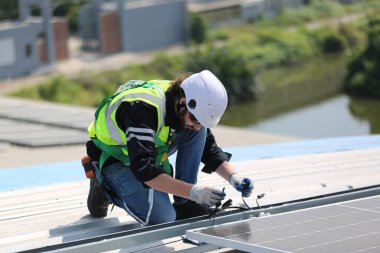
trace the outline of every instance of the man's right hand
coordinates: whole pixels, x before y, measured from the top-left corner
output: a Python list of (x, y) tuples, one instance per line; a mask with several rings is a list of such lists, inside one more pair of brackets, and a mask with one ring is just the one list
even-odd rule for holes
[(226, 194), (222, 191), (218, 189), (210, 187), (194, 185), (193, 186), (190, 192), (190, 200), (192, 200), (200, 204), (208, 206), (213, 206), (225, 199)]

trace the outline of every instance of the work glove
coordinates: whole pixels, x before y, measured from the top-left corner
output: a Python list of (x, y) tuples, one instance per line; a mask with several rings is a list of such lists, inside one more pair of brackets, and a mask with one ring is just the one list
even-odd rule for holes
[(252, 180), (248, 179), (250, 178), (245, 178), (240, 176), (236, 173), (235, 173), (231, 175), (229, 179), (229, 182), (237, 191), (242, 192), (242, 196), (245, 197), (249, 197), (252, 193), (254, 187), (253, 184)]
[(219, 203), (225, 198), (226, 194), (222, 191), (218, 189), (210, 187), (204, 186), (193, 185), (193, 186), (190, 192), (190, 200), (194, 201), (200, 204), (211, 207)]

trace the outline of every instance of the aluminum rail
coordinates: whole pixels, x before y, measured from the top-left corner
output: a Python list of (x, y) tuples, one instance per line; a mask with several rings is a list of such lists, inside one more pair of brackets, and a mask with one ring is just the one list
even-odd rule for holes
[(25, 253), (44, 252), (91, 253), (109, 251), (117, 249), (122, 249), (135, 247), (173, 237), (184, 235), (187, 230), (216, 225), (257, 217), (263, 214), (275, 214), (314, 207), (335, 203), (351, 200), (380, 195), (380, 185), (376, 185), (367, 187), (308, 198), (276, 204), (259, 208), (254, 208), (247, 211), (236, 210), (219, 213), (210, 218), (204, 216), (152, 226), (146, 227), (120, 232), (74, 241), (23, 251)]

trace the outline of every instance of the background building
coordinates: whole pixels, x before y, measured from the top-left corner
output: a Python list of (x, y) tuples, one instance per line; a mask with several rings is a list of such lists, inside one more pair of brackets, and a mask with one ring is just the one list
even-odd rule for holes
[(188, 12), (198, 13), (205, 17), (209, 22), (213, 26), (233, 24), (238, 24), (262, 17), (272, 16), (278, 13), (286, 7), (295, 8), (303, 5), (303, 0), (186, 0), (110, 0), (97, 0), (94, 2), (86, 5), (81, 8), (78, 19), (80, 34), (82, 41), (82, 48), (86, 50), (98, 50), (104, 53), (109, 53), (121, 51), (129, 51), (136, 52), (164, 48), (179, 43), (184, 43), (188, 38)]
[[(29, 74), (39, 67), (52, 65), (57, 61), (68, 58), (69, 55), (67, 43), (69, 35), (68, 28), (66, 21), (62, 19), (51, 19), (52, 8), (50, 0), (19, 0), (19, 20), (13, 22), (9, 21), (0, 23), (0, 79), (6, 79)], [(40, 8), (41, 16), (39, 17), (31, 16), (31, 9)]]
[(303, 5), (303, 0), (188, 0), (188, 10), (191, 12), (198, 13), (207, 18), (211, 26), (230, 25), (239, 24), (263, 17), (270, 17), (275, 15), (282, 11), (285, 8), (296, 8)]
[(78, 19), (79, 27), (84, 49), (94, 49), (106, 53), (122, 51), (131, 51), (135, 52), (151, 50), (167, 47), (174, 44), (187, 42), (187, 16), (186, 1), (182, 0), (156, 0), (130, 1), (126, 0), (108, 1), (97, 0), (95, 3), (91, 3), (81, 8)]

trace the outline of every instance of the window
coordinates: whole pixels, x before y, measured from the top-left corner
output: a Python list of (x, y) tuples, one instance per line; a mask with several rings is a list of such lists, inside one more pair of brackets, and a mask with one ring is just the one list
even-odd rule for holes
[(29, 58), (32, 54), (32, 48), (31, 44), (27, 44), (25, 47), (25, 54), (26, 58)]
[(15, 64), (16, 60), (15, 47), (15, 43), (14, 38), (10, 37), (6, 38), (1, 38), (0, 41), (0, 56), (1, 54), (0, 61), (0, 67), (4, 66), (8, 66), (14, 64)]

